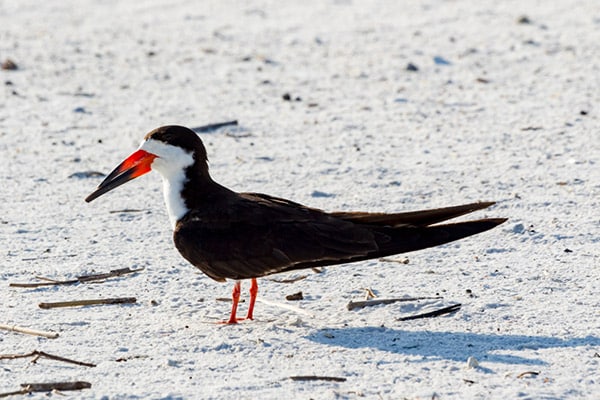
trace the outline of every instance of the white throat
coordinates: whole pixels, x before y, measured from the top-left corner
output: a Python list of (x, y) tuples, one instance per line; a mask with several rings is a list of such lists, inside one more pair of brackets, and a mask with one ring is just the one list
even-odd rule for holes
[(186, 179), (184, 171), (180, 170), (176, 174), (169, 177), (163, 176), (163, 194), (170, 222), (174, 230), (177, 222), (189, 211), (181, 194)]
[(179, 147), (167, 144), (160, 141), (150, 139), (142, 143), (140, 148), (157, 156), (152, 163), (152, 168), (161, 174), (163, 181), (163, 193), (167, 210), (172, 227), (175, 228), (177, 222), (189, 211), (181, 194), (184, 186), (187, 180), (185, 173), (186, 168), (190, 166), (195, 162), (192, 154)]

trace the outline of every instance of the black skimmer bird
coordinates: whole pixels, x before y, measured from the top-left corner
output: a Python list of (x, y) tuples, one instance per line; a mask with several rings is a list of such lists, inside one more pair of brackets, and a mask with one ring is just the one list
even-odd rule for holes
[(152, 170), (162, 174), (165, 201), (174, 232), (173, 237), (175, 245), (183, 257), (216, 281), (235, 280), (232, 296), (233, 302), (229, 323), (236, 323), (242, 280), (251, 279), (250, 298), (246, 319), (253, 319), (253, 312), (258, 289), (256, 278), (277, 273), (314, 267), (348, 263), (387, 256), (436, 246), (486, 231), (504, 222), (504, 217), (443, 224), (438, 223), (488, 207), (494, 202), (483, 202), (450, 207), (403, 213), (335, 212), (329, 213), (280, 198), (258, 193), (237, 193), (215, 182), (209, 174), (206, 149), (198, 135), (190, 129), (180, 126), (163, 126), (148, 133), (139, 148), (114, 169), (85, 201), (89, 202), (109, 191)]

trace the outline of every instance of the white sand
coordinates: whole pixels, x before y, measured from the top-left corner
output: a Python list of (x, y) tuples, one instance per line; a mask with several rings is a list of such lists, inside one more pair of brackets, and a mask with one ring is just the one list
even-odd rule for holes
[[(533, 399), (596, 398), (600, 392), (600, 217), (600, 141), (597, 106), (600, 102), (600, 12), (594, 1), (434, 1), (416, 2), (352, 1), (253, 2), (148, 2), (86, 1), (41, 2), (0, 0), (0, 60), (13, 59), (20, 69), (0, 72), (0, 323), (59, 332), (59, 339), (44, 339), (0, 330), (0, 354), (40, 351), (98, 364), (92, 369), (44, 359), (0, 360), (0, 393), (18, 390), (21, 383), (81, 380), (92, 383), (92, 389), (69, 393), (70, 398), (118, 399), (237, 398)], [(410, 264), (372, 261), (326, 269), (321, 275), (302, 271), (273, 278), (309, 277), (290, 285), (261, 279), (259, 298), (300, 308), (310, 315), (259, 302), (255, 321), (229, 327), (213, 324), (227, 315), (230, 305), (214, 299), (229, 296), (231, 284), (217, 284), (186, 263), (173, 247), (158, 174), (150, 174), (88, 204), (82, 200), (102, 179), (70, 177), (81, 171), (109, 171), (135, 148), (147, 130), (170, 123), (192, 126), (238, 118), (241, 127), (202, 135), (208, 150), (214, 179), (236, 190), (265, 192), (329, 210), (404, 211), (484, 200), (498, 200), (497, 206), (473, 216), (509, 217), (510, 221), (492, 231), (442, 247), (409, 254)], [(463, 303), (461, 311), (446, 317), (400, 322), (397, 318), (428, 307), (398, 303), (347, 312), (346, 303), (363, 298), (362, 287), (370, 287), (382, 297), (443, 295), (443, 304)], [(97, 284), (31, 289), (10, 288), (8, 283), (33, 281), (36, 275), (60, 279), (125, 267), (146, 267), (142, 273)], [(38, 302), (135, 295), (137, 305), (41, 310)], [(289, 376), (322, 375), (347, 378), (345, 382), (294, 382)], [(306, 300), (290, 303), (284, 296), (302, 290)], [(467, 369), (467, 358), (474, 357), (480, 366)], [(285, 92), (302, 101), (282, 101)], [(406, 71), (408, 62), (418, 66), (418, 72)], [(124, 208), (143, 211), (110, 213)], [(525, 14), (530, 24), (516, 22)]]

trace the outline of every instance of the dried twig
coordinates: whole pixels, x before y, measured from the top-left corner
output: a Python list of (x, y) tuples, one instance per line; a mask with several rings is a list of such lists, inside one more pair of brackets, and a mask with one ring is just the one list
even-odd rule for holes
[(108, 212), (112, 214), (115, 213), (131, 213), (144, 212), (148, 210), (146, 209), (122, 209), (120, 210), (111, 210)]
[(310, 381), (321, 380), (328, 381), (341, 382), (345, 382), (347, 379), (343, 377), (325, 376), (317, 376), (312, 375), (308, 376), (292, 376), (288, 377), (292, 380), (297, 381)]
[(365, 290), (365, 301), (376, 298), (377, 297), (373, 291), (372, 292), (371, 288), (366, 287), (368, 288), (364, 288), (361, 290)]
[(236, 139), (251, 137), (254, 135), (251, 133), (239, 133), (225, 132), (225, 136), (230, 137)]
[(347, 306), (347, 309), (350, 310), (383, 304), (390, 304), (398, 302), (405, 302), (423, 300), (431, 300), (442, 299), (442, 297), (415, 297), (413, 298), (401, 298), (381, 299), (377, 299), (362, 301), (350, 301)]
[(28, 394), (30, 393), (29, 390), (25, 389), (21, 389), (17, 391), (0, 393), (0, 398), (8, 397), (10, 396), (24, 394)]
[(68, 254), (64, 255), (60, 255), (44, 256), (32, 257), (26, 258), (22, 258), (21, 261), (33, 261), (47, 259), (56, 258), (71, 257), (75, 257), (79, 255), (77, 254)]
[[(55, 284), (58, 283), (62, 282), (61, 281), (54, 279), (46, 277), (37, 276), (34, 278), (41, 280), (43, 280), (47, 282), (51, 282)], [(13, 286), (11, 283), (9, 286)]]
[(456, 312), (461, 308), (461, 304), (460, 303), (449, 306), (430, 312), (409, 316), (405, 317), (401, 317), (396, 319), (398, 321), (405, 321), (423, 318), (435, 317)]
[(309, 276), (307, 275), (302, 275), (297, 277), (286, 279), (280, 279), (270, 278), (269, 280), (273, 282), (280, 283), (293, 283), (307, 278)]
[(72, 382), (61, 382), (39, 383), (27, 383), (21, 384), (22, 387), (30, 392), (44, 392), (56, 390), (60, 391), (77, 390), (91, 388), (91, 383), (83, 381), (76, 381)]
[(17, 391), (2, 393), (0, 393), (0, 398), (8, 397), (14, 395), (25, 394), (29, 394), (33, 392), (43, 392), (75, 390), (79, 390), (89, 388), (91, 388), (91, 383), (80, 381), (73, 382), (63, 382), (41, 383), (29, 383), (21, 384), (22, 389)]
[(35, 362), (38, 358), (43, 357), (54, 360), (84, 366), (91, 367), (95, 367), (95, 364), (78, 361), (70, 359), (40, 351), (35, 350), (31, 352), (24, 354), (0, 354), (0, 359), (15, 359), (20, 358), (37, 357), (31, 362)]
[(38, 336), (54, 339), (60, 335), (54, 332), (49, 332), (32, 329), (22, 327), (0, 324), (0, 329), (9, 331)]
[(142, 359), (149, 358), (149, 356), (147, 355), (132, 355), (134, 356), (126, 357), (121, 357), (114, 360), (117, 362), (125, 362), (129, 360), (138, 359)]
[(87, 275), (77, 277), (77, 280), (81, 282), (87, 282), (108, 279), (106, 278), (116, 277), (127, 274), (138, 272), (144, 270), (144, 267), (136, 269), (131, 269), (127, 267), (120, 269), (112, 270), (108, 273), (104, 273)]
[(135, 303), (137, 298), (131, 297), (126, 297), (124, 298), (113, 298), (101, 299), (79, 300), (59, 302), (39, 303), (39, 307), (45, 309), (64, 307), (85, 306), (91, 305), (110, 304), (120, 304)]
[(383, 258), (379, 258), (379, 261), (386, 262), (391, 262), (403, 264), (409, 264), (409, 260), (408, 258), (396, 259), (384, 257)]
[(538, 371), (527, 371), (518, 375), (517, 378), (519, 378), (519, 379), (530, 375), (532, 376), (536, 376), (540, 374), (540, 372)]
[(222, 122), (218, 123), (214, 123), (200, 126), (192, 128), (193, 131), (199, 133), (204, 133), (209, 132), (228, 126), (235, 126), (239, 125), (237, 120), (232, 120), (230, 121)]
[(64, 285), (79, 283), (79, 279), (64, 280), (62, 281), (40, 276), (34, 277), (45, 282), (27, 283), (10, 283), (9, 285), (10, 287), (33, 288), (45, 286)]
[(79, 276), (74, 279), (66, 280), (56, 280), (45, 277), (36, 276), (36, 279), (42, 280), (46, 282), (30, 283), (10, 283), (9, 286), (13, 287), (32, 288), (44, 286), (63, 285), (101, 281), (109, 278), (116, 277), (141, 271), (145, 268), (131, 269), (127, 267), (124, 268), (113, 270), (107, 273), (102, 273), (85, 275)]

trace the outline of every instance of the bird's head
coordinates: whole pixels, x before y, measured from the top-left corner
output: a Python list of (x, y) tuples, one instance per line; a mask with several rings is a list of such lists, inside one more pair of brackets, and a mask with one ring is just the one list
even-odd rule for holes
[(202, 142), (196, 133), (189, 129), (181, 126), (163, 126), (152, 131), (145, 136), (139, 148), (116, 167), (84, 201), (90, 202), (100, 196), (131, 180), (143, 175), (153, 170), (159, 172), (166, 181), (181, 179), (187, 169), (193, 166), (199, 167), (199, 173), (208, 176), (208, 169), (206, 151)]

